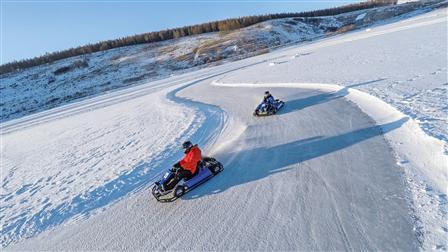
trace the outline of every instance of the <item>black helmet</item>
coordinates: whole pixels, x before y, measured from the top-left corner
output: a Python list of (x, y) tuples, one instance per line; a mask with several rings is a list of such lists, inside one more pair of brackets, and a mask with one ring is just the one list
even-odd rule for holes
[(269, 91), (265, 91), (265, 95), (269, 95), (271, 93)]
[(182, 145), (182, 150), (183, 148), (184, 152), (188, 151), (192, 146), (193, 148), (193, 144), (189, 141), (185, 141)]

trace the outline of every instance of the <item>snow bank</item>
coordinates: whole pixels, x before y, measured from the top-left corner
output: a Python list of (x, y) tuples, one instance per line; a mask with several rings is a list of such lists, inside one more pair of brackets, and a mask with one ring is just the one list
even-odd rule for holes
[(402, 4), (410, 2), (415, 2), (419, 0), (400, 0), (396, 3), (398, 4)]
[(364, 19), (364, 17), (365, 17), (367, 13), (363, 13), (359, 15), (358, 15), (355, 20), (356, 21), (358, 21)]

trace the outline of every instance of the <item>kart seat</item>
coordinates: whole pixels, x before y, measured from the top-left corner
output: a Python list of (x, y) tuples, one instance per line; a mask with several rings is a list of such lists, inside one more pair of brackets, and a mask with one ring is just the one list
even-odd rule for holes
[(198, 162), (196, 166), (196, 170), (193, 174), (192, 177), (196, 176), (199, 172), (200, 168), (201, 170), (203, 166), (202, 160), (198, 161)]

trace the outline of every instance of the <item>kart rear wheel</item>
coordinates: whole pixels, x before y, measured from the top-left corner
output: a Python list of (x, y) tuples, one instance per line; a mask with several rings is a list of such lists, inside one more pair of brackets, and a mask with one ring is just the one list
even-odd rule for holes
[(217, 163), (210, 167), (211, 172), (215, 175), (221, 171), (222, 171), (223, 166), (222, 165), (221, 163), (217, 162)]

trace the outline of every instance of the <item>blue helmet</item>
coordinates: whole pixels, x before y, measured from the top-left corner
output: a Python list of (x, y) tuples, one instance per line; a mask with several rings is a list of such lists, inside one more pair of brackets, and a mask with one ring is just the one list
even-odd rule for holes
[(182, 150), (183, 148), (184, 152), (188, 151), (192, 146), (193, 148), (193, 144), (189, 141), (185, 141), (182, 145)]

